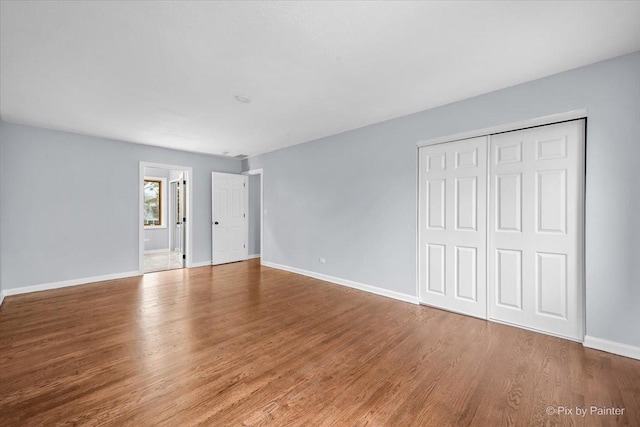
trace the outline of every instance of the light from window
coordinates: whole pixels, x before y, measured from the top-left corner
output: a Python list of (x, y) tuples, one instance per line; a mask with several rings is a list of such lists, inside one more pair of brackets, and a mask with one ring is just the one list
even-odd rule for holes
[(144, 226), (162, 226), (162, 181), (158, 180), (146, 179), (144, 181)]

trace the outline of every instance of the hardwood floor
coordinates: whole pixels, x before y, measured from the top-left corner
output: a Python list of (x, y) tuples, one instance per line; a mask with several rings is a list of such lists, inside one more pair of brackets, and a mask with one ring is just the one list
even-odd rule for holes
[[(123, 426), (258, 425), (350, 426), (535, 425), (640, 425), (640, 361), (583, 348), (580, 344), (511, 327), (397, 301), (261, 266), (254, 260), (221, 266), (169, 271), (144, 276), (6, 298), (0, 310), (0, 425), (5, 426), (103, 425)], [(622, 416), (589, 414), (591, 406), (624, 409)], [(556, 412), (559, 405), (573, 409), (574, 415), (546, 413), (549, 406)], [(575, 414), (575, 406), (588, 409), (584, 418)]]

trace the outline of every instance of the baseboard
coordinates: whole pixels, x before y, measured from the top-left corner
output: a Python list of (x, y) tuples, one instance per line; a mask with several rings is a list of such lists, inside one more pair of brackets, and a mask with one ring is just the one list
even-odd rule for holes
[(142, 275), (137, 271), (129, 271), (131, 272), (118, 273), (70, 280), (22, 287), (3, 289), (4, 296), (9, 296), (22, 294), (56, 289), (73, 286), (119, 279), (138, 276)]
[(251, 254), (253, 255), (248, 255), (248, 258), (246, 259), (251, 259), (260, 258), (261, 256), (261, 254)]
[(166, 253), (170, 252), (170, 251), (167, 247), (166, 249), (162, 249), (146, 250), (145, 249), (144, 254), (164, 253)]
[(0, 306), (1, 306), (4, 299), (4, 295), (3, 291), (0, 290)]
[(640, 347), (607, 340), (586, 335), (584, 339), (583, 346), (585, 347), (603, 351), (635, 359), (640, 360)]
[(192, 262), (190, 268), (194, 268), (207, 266), (211, 266), (212, 261), (206, 261), (204, 262)]
[(415, 304), (419, 303), (417, 297), (412, 295), (397, 292), (374, 286), (364, 284), (345, 279), (339, 278), (305, 270), (293, 267), (278, 264), (262, 260), (261, 265), (298, 274), (329, 282), (335, 284), (352, 288), (398, 300)]

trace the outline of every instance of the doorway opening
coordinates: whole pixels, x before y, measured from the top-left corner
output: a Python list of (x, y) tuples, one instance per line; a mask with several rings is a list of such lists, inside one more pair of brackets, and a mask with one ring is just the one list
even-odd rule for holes
[(140, 274), (190, 267), (191, 263), (191, 233), (189, 217), (191, 204), (190, 178), (191, 174), (191, 168), (181, 166), (140, 162), (139, 177), (139, 270)]

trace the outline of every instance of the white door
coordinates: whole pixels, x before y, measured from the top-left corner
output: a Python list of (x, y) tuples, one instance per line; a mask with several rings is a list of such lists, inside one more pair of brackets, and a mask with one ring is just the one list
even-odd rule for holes
[(486, 319), (486, 190), (487, 136), (420, 148), (419, 213), (419, 291), (420, 301), (425, 304)]
[(179, 218), (177, 206), (177, 191), (178, 181), (171, 181), (169, 184), (170, 208), (169, 212), (170, 214), (170, 218), (169, 222), (171, 231), (169, 235), (170, 239), (170, 251), (177, 251), (178, 245), (179, 247), (178, 234)]
[(170, 234), (170, 252), (176, 252), (171, 257), (177, 257), (184, 266), (185, 256), (185, 248), (184, 243), (186, 239), (186, 228), (185, 223), (187, 218), (185, 210), (186, 180), (183, 172), (178, 180), (170, 181), (170, 215), (169, 226)]
[(186, 188), (187, 183), (186, 175), (183, 171), (177, 184), (176, 193), (177, 232), (176, 237), (178, 244), (176, 250), (181, 254), (184, 262), (186, 249), (185, 243), (186, 241), (186, 198), (187, 193)]
[(490, 181), (488, 277), (489, 299), (489, 318), (577, 340), (583, 340), (583, 263), (584, 121), (580, 120), (494, 135), (490, 136)]
[(212, 265), (244, 260), (248, 259), (248, 247), (247, 188), (248, 176), (213, 172), (212, 177)]

